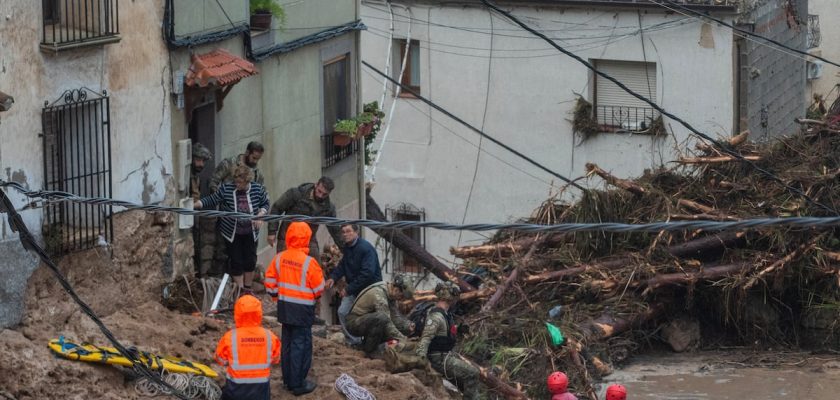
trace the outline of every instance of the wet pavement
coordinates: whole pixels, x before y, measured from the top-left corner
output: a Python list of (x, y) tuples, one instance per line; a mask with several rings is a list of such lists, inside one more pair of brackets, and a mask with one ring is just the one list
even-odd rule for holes
[(704, 352), (693, 354), (682, 354), (664, 353), (635, 358), (632, 362), (605, 378), (604, 384), (600, 385), (599, 398), (603, 398), (606, 386), (612, 383), (621, 383), (628, 387), (628, 399), (676, 399), (680, 400), (733, 399), (741, 400), (756, 399), (766, 400), (783, 399), (840, 399), (840, 355), (834, 354), (785, 353), (763, 352), (728, 351), (724, 352)]

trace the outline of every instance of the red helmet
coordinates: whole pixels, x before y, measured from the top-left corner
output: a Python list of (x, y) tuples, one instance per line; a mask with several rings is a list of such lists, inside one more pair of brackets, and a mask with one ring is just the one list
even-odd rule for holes
[(617, 384), (613, 384), (608, 387), (606, 391), (606, 395), (605, 400), (626, 400), (627, 390), (623, 385)]
[(568, 386), (568, 380), (567, 376), (563, 372), (555, 371), (548, 376), (547, 381), (547, 386), (550, 393), (555, 394), (562, 393), (566, 391)]

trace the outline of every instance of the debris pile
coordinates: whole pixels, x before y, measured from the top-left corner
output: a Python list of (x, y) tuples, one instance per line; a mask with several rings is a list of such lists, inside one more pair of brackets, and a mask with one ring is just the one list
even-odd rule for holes
[[(840, 240), (834, 228), (764, 228), (740, 231), (684, 231), (649, 233), (619, 233), (599, 232), (536, 234), (501, 232), (484, 245), (451, 248), (451, 253), (464, 261), (461, 278), (479, 286), (478, 290), (461, 294), (460, 313), (468, 332), (460, 344), (461, 352), (495, 366), (505, 379), (521, 382), (531, 396), (545, 398), (544, 378), (552, 370), (565, 370), (572, 380), (570, 387), (594, 399), (593, 379), (610, 373), (612, 367), (645, 346), (667, 343), (676, 351), (731, 345), (802, 345), (825, 346), (840, 336)], [(774, 172), (782, 182), (809, 195), (812, 203), (750, 167), (702, 142), (670, 168), (649, 172), (635, 181), (616, 177), (592, 163), (586, 166), (592, 179), (596, 175), (606, 183), (606, 190), (587, 190), (573, 205), (549, 198), (528, 220), (542, 224), (610, 222), (635, 223), (687, 220), (734, 221), (753, 218), (838, 215), (823, 208), (840, 209), (840, 134), (817, 128), (761, 146), (747, 142), (748, 132), (732, 137), (727, 144), (758, 166)], [(563, 345), (554, 345), (546, 323), (558, 327), (565, 339)], [(427, 292), (419, 300), (435, 298)]]

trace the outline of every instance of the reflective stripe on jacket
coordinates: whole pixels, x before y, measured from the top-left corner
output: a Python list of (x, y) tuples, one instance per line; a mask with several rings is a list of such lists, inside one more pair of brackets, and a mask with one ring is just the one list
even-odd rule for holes
[(266, 272), (264, 284), (267, 292), (277, 302), (278, 314), (278, 322), (298, 326), (310, 326), (314, 321), (316, 300), (322, 293), (324, 289), (324, 279), (322, 270), (317, 261), (307, 255), (309, 251), (309, 242), (312, 232), (308, 225), (302, 222), (295, 222), (290, 225), (285, 237), (287, 250), (277, 254), (271, 262)]
[(274, 333), (267, 329), (261, 327), (262, 313), (262, 306), (258, 299), (249, 295), (244, 295), (235, 303), (234, 314), (236, 327), (225, 334), (220, 341), (216, 349), (215, 358), (219, 364), (226, 367), (226, 376), (229, 381), (241, 384), (269, 382), (270, 365), (279, 363), (281, 348), (280, 342)]

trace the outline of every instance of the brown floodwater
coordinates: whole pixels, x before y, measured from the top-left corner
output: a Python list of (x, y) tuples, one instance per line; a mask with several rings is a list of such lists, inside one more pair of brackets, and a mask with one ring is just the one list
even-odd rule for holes
[(657, 354), (638, 357), (606, 378), (599, 391), (599, 398), (603, 398), (606, 386), (612, 383), (622, 383), (628, 388), (628, 399), (675, 399), (679, 400), (734, 399), (738, 400), (759, 399), (763, 400), (786, 399), (840, 399), (840, 354), (813, 354), (801, 352), (786, 352), (782, 353), (766, 352), (757, 353), (741, 350), (723, 352), (703, 352), (691, 354)]

